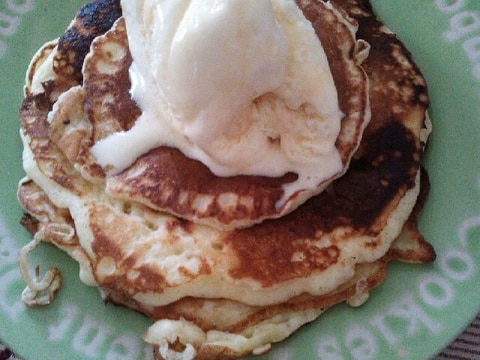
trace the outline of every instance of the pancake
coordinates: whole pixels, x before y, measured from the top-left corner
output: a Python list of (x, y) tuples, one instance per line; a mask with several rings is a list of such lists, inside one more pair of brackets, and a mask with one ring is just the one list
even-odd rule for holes
[[(364, 42), (355, 40), (356, 24), (348, 20), (333, 6), (322, 5), (323, 25), (317, 30), (335, 34), (335, 40), (329, 43), (331, 58), (337, 59), (332, 69), (334, 78), (340, 88), (339, 97), (341, 111), (345, 114), (336, 146), (342, 160), (342, 171), (320, 183), (316, 189), (298, 191), (283, 200), (288, 187), (297, 181), (297, 174), (290, 173), (278, 178), (254, 176), (217, 177), (201, 162), (188, 158), (175, 148), (159, 147), (138, 158), (135, 163), (122, 173), (102, 179), (104, 175), (90, 155), (89, 150), (92, 145), (118, 131), (128, 131), (134, 124), (141, 112), (129, 94), (130, 85), (128, 71), (131, 61), (124, 25), (118, 26), (116, 32), (95, 40), (91, 51), (87, 56), (83, 70), (83, 86), (85, 93), (85, 106), (89, 122), (89, 137), (82, 133), (82, 142), (76, 157), (70, 159), (85, 171), (84, 176), (106, 182), (106, 192), (112, 196), (143, 203), (154, 209), (171, 213), (183, 218), (225, 230), (250, 226), (267, 218), (275, 218), (290, 212), (310, 197), (322, 191), (330, 182), (344, 173), (354, 152), (358, 146), (364, 129), (370, 118), (368, 98), (368, 82), (360, 64), (368, 52), (368, 48)], [(117, 48), (102, 53), (103, 43), (116, 44)], [(68, 140), (65, 152), (71, 150)]]
[[(85, 283), (99, 288), (105, 299), (139, 310), (151, 317), (156, 323), (145, 333), (145, 340), (155, 345), (158, 357), (193, 354), (198, 358), (233, 358), (251, 353), (264, 353), (272, 342), (281, 341), (303, 324), (312, 321), (331, 305), (347, 300), (354, 305), (362, 304), (370, 290), (385, 280), (387, 260), (397, 260), (421, 263), (434, 261), (434, 251), (418, 232), (416, 219), (423, 200), (417, 203), (418, 194), (427, 192), (427, 176), (420, 176), (420, 162), (429, 131), (429, 122), (425, 114), (429, 103), (425, 81), (402, 43), (377, 20), (367, 2), (340, 3), (359, 22), (359, 34), (371, 44), (370, 54), (362, 63), (370, 80), (369, 94), (372, 111), (372, 117), (346, 174), (332, 183), (325, 191), (311, 198), (289, 214), (249, 227), (224, 231), (159, 210), (145, 203), (111, 194), (100, 169), (92, 164), (85, 150), (92, 142), (91, 134), (101, 128), (92, 121), (92, 113), (105, 111), (106, 128), (110, 130), (111, 108), (88, 100), (88, 63), (105, 64), (112, 71), (98, 72), (101, 76), (128, 70), (122, 17), (104, 35), (97, 35), (85, 59), (82, 76), (75, 75), (69, 80), (53, 71), (40, 71), (57, 55), (57, 43), (49, 43), (38, 52), (30, 67), (26, 95), (20, 111), (22, 140), (24, 144), (23, 164), (28, 177), (20, 183), (18, 198), (27, 213), (36, 220), (29, 222), (31, 231), (39, 235), (36, 241), (49, 241), (68, 252), (80, 265), (80, 277)], [(299, 5), (313, 25), (327, 17), (342, 13), (339, 8), (333, 13), (321, 3), (302, 1)], [(40, 297), (47, 286), (36, 291)], [(326, 56), (335, 56), (332, 49)]]

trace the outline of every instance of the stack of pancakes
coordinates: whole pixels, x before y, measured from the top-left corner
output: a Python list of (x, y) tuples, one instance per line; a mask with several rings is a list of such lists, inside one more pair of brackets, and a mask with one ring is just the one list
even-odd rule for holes
[[(288, 198), (283, 207), (276, 206), (287, 184), (297, 180), (292, 172), (278, 178), (242, 175), (222, 178), (214, 175), (205, 165), (182, 154), (178, 149), (160, 146), (139, 157), (134, 164), (119, 174), (107, 175), (90, 154), (91, 146), (113, 133), (130, 129), (142, 112), (130, 96), (129, 67), (132, 61), (119, 1), (100, 0), (83, 7), (62, 37), (43, 46), (32, 60), (27, 75), (24, 101), (20, 110), (22, 139), (24, 144), (23, 164), (27, 175), (19, 184), (18, 199), (27, 214), (23, 222), (34, 235), (33, 243), (50, 242), (64, 250), (80, 264), (80, 278), (87, 284), (98, 287), (104, 299), (143, 312), (156, 322), (145, 332), (144, 340), (154, 345), (158, 359), (224, 359), (265, 352), (304, 324), (314, 320), (329, 307), (343, 301), (358, 306), (366, 300), (368, 293), (385, 279), (387, 264), (390, 259), (423, 264), (434, 260), (435, 252), (417, 230), (417, 217), (428, 192), (428, 180), (420, 165), (430, 128), (426, 83), (411, 56), (395, 35), (375, 17), (367, 0), (296, 0), (298, 6), (312, 24), (326, 52), (338, 93), (340, 109), (345, 115), (336, 145), (345, 170), (313, 191), (299, 191)], [(31, 245), (21, 254), (22, 269), (29, 286), (24, 299), (32, 305), (49, 302), (59, 285), (58, 272), (50, 272), (41, 284), (29, 278), (24, 262)]]

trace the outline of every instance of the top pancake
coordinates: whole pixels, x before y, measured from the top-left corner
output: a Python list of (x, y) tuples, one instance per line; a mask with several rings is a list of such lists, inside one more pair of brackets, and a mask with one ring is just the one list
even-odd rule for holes
[[(325, 45), (335, 82), (339, 91), (340, 110), (347, 115), (342, 119), (341, 131), (336, 144), (343, 164), (341, 172), (319, 184), (316, 189), (296, 192), (280, 207), (279, 203), (284, 195), (286, 186), (297, 180), (297, 174), (290, 173), (278, 178), (251, 176), (216, 177), (203, 163), (188, 158), (177, 149), (166, 147), (159, 147), (138, 158), (134, 164), (120, 174), (106, 177), (106, 190), (110, 195), (127, 200), (141, 202), (155, 209), (169, 212), (177, 216), (224, 230), (250, 226), (267, 218), (275, 218), (290, 212), (307, 199), (323, 190), (333, 179), (342, 175), (348, 166), (351, 156), (358, 147), (363, 130), (370, 119), (370, 110), (368, 100), (368, 82), (360, 63), (369, 51), (364, 42), (355, 40), (356, 24), (331, 4), (318, 3), (321, 24), (315, 29), (320, 33), (334, 34)], [(126, 34), (118, 30), (115, 39), (109, 36), (94, 40), (91, 52), (87, 55), (82, 74), (85, 97), (85, 107), (90, 125), (85, 129), (89, 131), (88, 142), (84, 137), (75, 158), (70, 158), (82, 171), (85, 177), (101, 182), (105, 180), (103, 172), (89, 155), (89, 147), (116, 131), (125, 131), (131, 128), (141, 111), (130, 97), (128, 71), (131, 61)], [(108, 52), (102, 52), (104, 43), (110, 43)], [(73, 49), (77, 49), (76, 44), (72, 44)]]

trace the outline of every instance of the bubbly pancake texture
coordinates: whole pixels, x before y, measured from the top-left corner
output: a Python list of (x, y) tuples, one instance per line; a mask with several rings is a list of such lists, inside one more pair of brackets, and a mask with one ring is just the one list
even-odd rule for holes
[[(223, 231), (164, 212), (135, 199), (120, 197), (106, 189), (104, 174), (91, 160), (86, 149), (112, 128), (128, 128), (138, 112), (111, 82), (127, 85), (129, 56), (125, 43), (125, 30), (122, 17), (103, 35), (97, 35), (85, 57), (81, 73), (65, 77), (66, 71), (47, 71), (58, 51), (56, 42), (46, 44), (33, 59), (27, 79), (26, 96), (21, 109), (21, 134), (24, 145), (23, 164), (28, 177), (20, 182), (18, 199), (30, 217), (29, 230), (68, 252), (80, 265), (80, 277), (87, 284), (99, 287), (105, 299), (142, 311), (156, 322), (145, 334), (145, 340), (156, 346), (158, 358), (188, 358), (223, 359), (267, 351), (273, 342), (281, 341), (302, 325), (315, 319), (327, 308), (344, 300), (356, 306), (364, 301), (369, 291), (384, 280), (388, 259), (422, 263), (433, 261), (435, 254), (416, 229), (417, 210), (412, 212), (418, 193), (425, 194), (428, 188), (427, 176), (420, 176), (420, 161), (429, 131), (429, 122), (425, 115), (428, 99), (425, 82), (404, 46), (374, 16), (367, 1), (332, 2), (328, 7), (317, 1), (299, 1), (300, 8), (312, 23), (330, 18), (333, 26), (344, 27), (346, 18), (338, 4), (359, 22), (359, 34), (371, 44), (370, 55), (362, 62), (370, 79), (369, 93), (373, 116), (346, 174), (287, 215), (246, 228)], [(342, 50), (328, 45), (327, 57), (337, 56)], [(167, 158), (175, 155), (179, 165), (187, 161), (170, 149)], [(322, 44), (337, 40), (324, 34)], [(73, 43), (70, 51), (85, 52)], [(73, 24), (82, 24), (78, 16)], [(349, 81), (342, 84), (349, 91)], [(116, 112), (124, 114), (122, 122)], [(116, 99), (126, 99), (118, 105)], [(341, 102), (354, 98), (346, 96)]]

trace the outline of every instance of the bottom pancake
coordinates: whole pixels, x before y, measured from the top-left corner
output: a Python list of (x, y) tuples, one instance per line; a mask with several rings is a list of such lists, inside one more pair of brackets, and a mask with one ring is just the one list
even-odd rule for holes
[[(367, 298), (370, 291), (385, 280), (388, 260), (398, 260), (416, 262), (423, 262), (427, 260), (421, 254), (430, 250), (429, 245), (414, 237), (403, 236), (394, 241), (387, 256), (373, 263), (361, 264), (357, 266), (353, 278), (331, 293), (319, 296), (300, 295), (284, 303), (261, 307), (249, 306), (242, 303), (225, 299), (209, 299), (188, 297), (162, 307), (151, 307), (118, 294), (101, 289), (103, 299), (144, 313), (157, 322), (144, 334), (144, 339), (155, 346), (158, 358), (167, 358), (181, 354), (187, 358), (193, 351), (197, 359), (229, 359), (252, 353), (259, 354), (269, 350), (272, 343), (282, 341), (303, 325), (314, 320), (330, 307), (344, 301), (354, 306), (361, 305)], [(72, 227), (72, 220), (68, 213), (52, 204), (41, 189), (32, 180), (24, 179), (19, 188), (18, 197), (25, 209), (36, 221), (29, 221), (31, 233), (47, 233), (45, 240), (53, 243), (81, 262), (84, 252), (76, 237), (66, 239), (65, 233), (55, 234), (55, 230)], [(404, 234), (411, 234), (407, 229), (413, 229), (417, 218), (413, 215), (404, 227)], [(418, 202), (418, 211), (422, 204)], [(426, 193), (429, 186), (424, 186)]]

